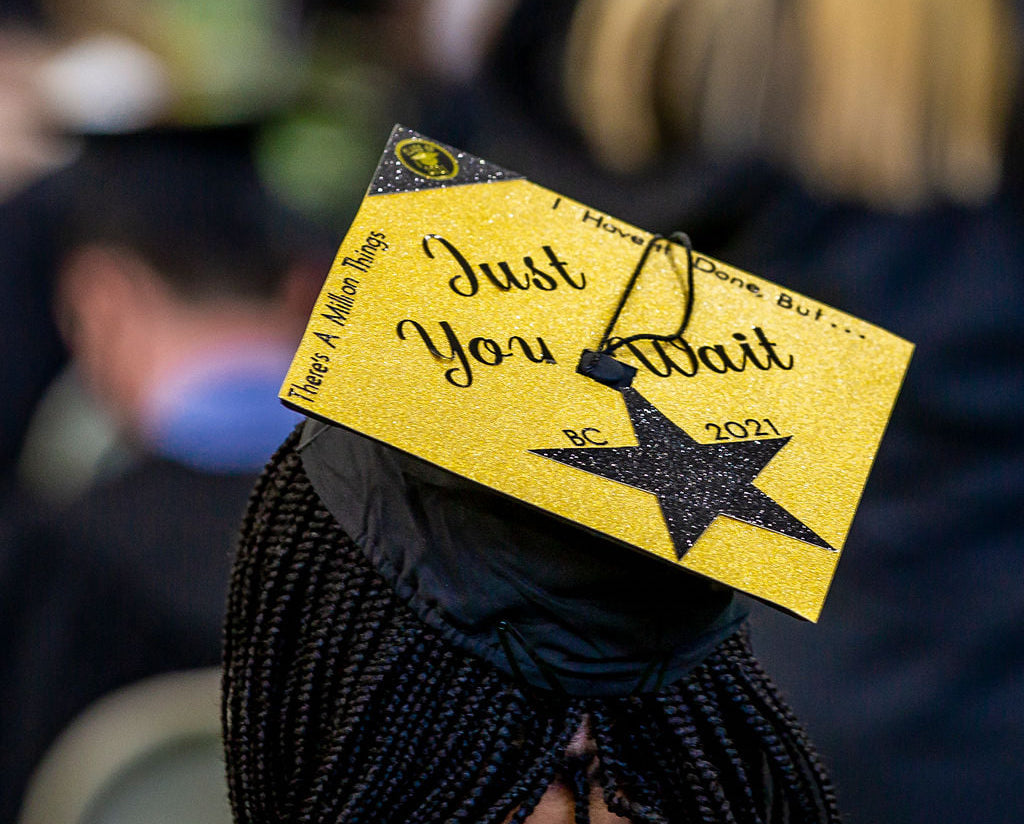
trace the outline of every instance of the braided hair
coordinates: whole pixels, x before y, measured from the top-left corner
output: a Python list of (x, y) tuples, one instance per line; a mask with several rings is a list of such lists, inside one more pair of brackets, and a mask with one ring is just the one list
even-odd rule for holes
[(272, 459), (253, 492), (232, 577), (226, 628), (223, 721), (230, 796), (237, 824), (292, 822), (523, 822), (555, 783), (573, 792), (576, 822), (588, 822), (594, 803), (636, 824), (671, 822), (839, 822), (834, 793), (820, 761), (789, 709), (752, 655), (744, 631), (730, 637), (686, 677), (652, 693), (610, 698), (576, 697), (537, 690), (444, 640), (401, 602), (324, 507), (303, 470), (294, 433)]

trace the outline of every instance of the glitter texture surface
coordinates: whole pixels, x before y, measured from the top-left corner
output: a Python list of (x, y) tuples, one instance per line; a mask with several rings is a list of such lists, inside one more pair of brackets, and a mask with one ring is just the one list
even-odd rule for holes
[[(521, 178), (522, 176), (467, 153), (433, 140), (401, 125), (396, 125), (392, 131), (373, 179), (368, 189), (367, 196), (412, 192), (463, 185)], [(419, 167), (414, 158), (404, 158), (396, 149), (403, 143), (408, 144), (414, 141), (428, 148), (433, 147), (440, 149), (442, 162), (453, 162), (454, 169), (449, 168), (432, 177), (430, 167)]]
[(637, 440), (637, 446), (571, 448), (538, 450), (534, 453), (565, 464), (654, 494), (659, 501), (678, 559), (682, 558), (718, 516), (723, 515), (826, 549), (833, 549), (826, 542), (753, 485), (752, 481), (790, 438), (771, 438), (707, 444), (700, 444), (670, 421), (633, 389), (626, 388), (622, 392)]
[[(860, 319), (695, 252), (692, 315), (683, 336), (666, 342), (642, 340), (616, 350), (614, 357), (636, 368), (636, 408), (627, 409), (622, 393), (575, 372), (582, 350), (596, 348), (651, 234), (449, 147), (422, 147), (415, 132), (395, 130), (372, 186), (342, 244), (280, 394), (286, 403), (374, 438), (505, 494), (525, 501), (671, 563), (678, 564), (813, 620), (819, 613), (911, 353), (913, 345)], [(677, 328), (685, 295), (679, 255), (668, 247), (652, 252), (613, 333), (620, 338), (640, 332), (665, 334)], [(411, 165), (423, 161), (425, 177), (408, 187)], [(613, 467), (594, 474), (611, 454)], [(397, 158), (403, 140), (409, 157)]]

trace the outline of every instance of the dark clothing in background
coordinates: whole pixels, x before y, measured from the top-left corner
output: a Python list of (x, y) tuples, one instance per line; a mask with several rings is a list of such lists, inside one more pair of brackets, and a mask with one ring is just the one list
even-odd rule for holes
[(977, 210), (940, 208), (913, 217), (885, 217), (848, 209), (824, 209), (792, 194), (776, 197), (746, 241), (748, 259), (767, 252), (760, 272), (902, 334), (918, 346), (860, 508), (819, 626), (802, 625), (767, 613), (755, 625), (755, 648), (778, 679), (830, 763), (851, 823), (956, 821), (1013, 822), (1024, 820), (1024, 792), (1020, 780), (1024, 749), (1024, 646), (1019, 629), (1024, 610), (1024, 583), (1019, 572), (1024, 540), (1024, 219), (1021, 198), (1007, 190), (991, 204)]
[[(253, 126), (245, 123), (221, 128), (169, 128), (131, 134), (91, 135), (78, 159), (0, 207), (0, 261), (12, 272), (0, 318), (12, 318), (7, 341), (23, 350), (4, 359), (12, 402), (0, 417), (0, 484), (5, 481), (34, 403), (52, 378), (57, 359), (48, 347), (60, 348), (48, 304), (58, 264), (69, 250), (96, 243), (137, 253), (175, 297), (220, 308), (235, 300), (249, 312), (265, 301), (269, 328), (264, 338), (259, 322), (240, 348), (231, 325), (224, 334), (205, 318), (196, 339), (205, 345), (151, 376), (161, 382), (136, 412), (148, 454), (117, 478), (98, 482), (67, 508), (49, 506), (37, 513), (25, 499), (11, 503), (9, 544), (0, 554), (0, 601), (4, 610), (0, 645), (0, 824), (13, 819), (30, 772), (61, 730), (92, 701), (117, 688), (157, 673), (218, 664), (228, 575), (240, 521), (258, 470), (295, 424), (295, 416), (278, 405), (275, 392), (293, 350), (278, 328), (284, 315), (278, 299), (293, 267), (325, 259), (320, 231), (279, 202), (261, 182), (252, 155)], [(75, 457), (43, 455), (55, 476)], [(98, 399), (101, 406), (123, 403), (117, 396)]]
[(13, 821), (30, 771), (63, 728), (93, 700), (114, 689), (163, 671), (219, 664), (225, 593), (233, 550), (243, 510), (254, 481), (253, 474), (219, 475), (200, 473), (168, 461), (150, 457), (117, 479), (94, 489), (66, 511), (51, 512), (16, 536), (0, 562), (0, 600), (5, 608), (0, 647), (0, 822)]
[(3, 388), (3, 400), (0, 404), (0, 477), (10, 477), (34, 408), (67, 357), (52, 313), (53, 277), (58, 261), (59, 227), (66, 211), (64, 177), (59, 172), (0, 203), (0, 327), (3, 331), (3, 351), (0, 360), (0, 384)]

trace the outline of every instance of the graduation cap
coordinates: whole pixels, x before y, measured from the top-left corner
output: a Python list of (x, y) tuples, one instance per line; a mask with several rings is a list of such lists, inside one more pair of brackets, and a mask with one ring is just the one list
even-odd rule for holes
[(491, 163), (396, 125), (353, 224), (340, 247), (280, 394), (284, 403), (601, 537), (626, 555), (638, 552), (740, 590), (810, 620), (818, 619), (857, 505), (913, 349), (911, 344), (867, 322), (693, 250), (684, 238), (663, 238), (544, 188)]

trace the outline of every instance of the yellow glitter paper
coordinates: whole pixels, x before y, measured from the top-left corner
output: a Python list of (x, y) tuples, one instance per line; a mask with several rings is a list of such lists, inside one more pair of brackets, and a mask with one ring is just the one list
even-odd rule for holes
[[(647, 489), (559, 462), (557, 455), (638, 445), (624, 394), (576, 372), (582, 350), (596, 348), (652, 235), (483, 161), (396, 126), (377, 173), (332, 267), (280, 395), (286, 403), (426, 459), (431, 463), (816, 621), (912, 351), (913, 345), (869, 323), (695, 252), (692, 276), (692, 312), (682, 338), (666, 344), (644, 339), (615, 351), (616, 359), (639, 368), (631, 386), (650, 406), (702, 446), (788, 438), (752, 481), (757, 492), (816, 536), (819, 544), (724, 514), (716, 516), (683, 555), (658, 498)], [(671, 334), (679, 326), (689, 288), (684, 247), (663, 241), (655, 244), (614, 330), (616, 338), (639, 333)], [(747, 446), (723, 446), (742, 458)]]

